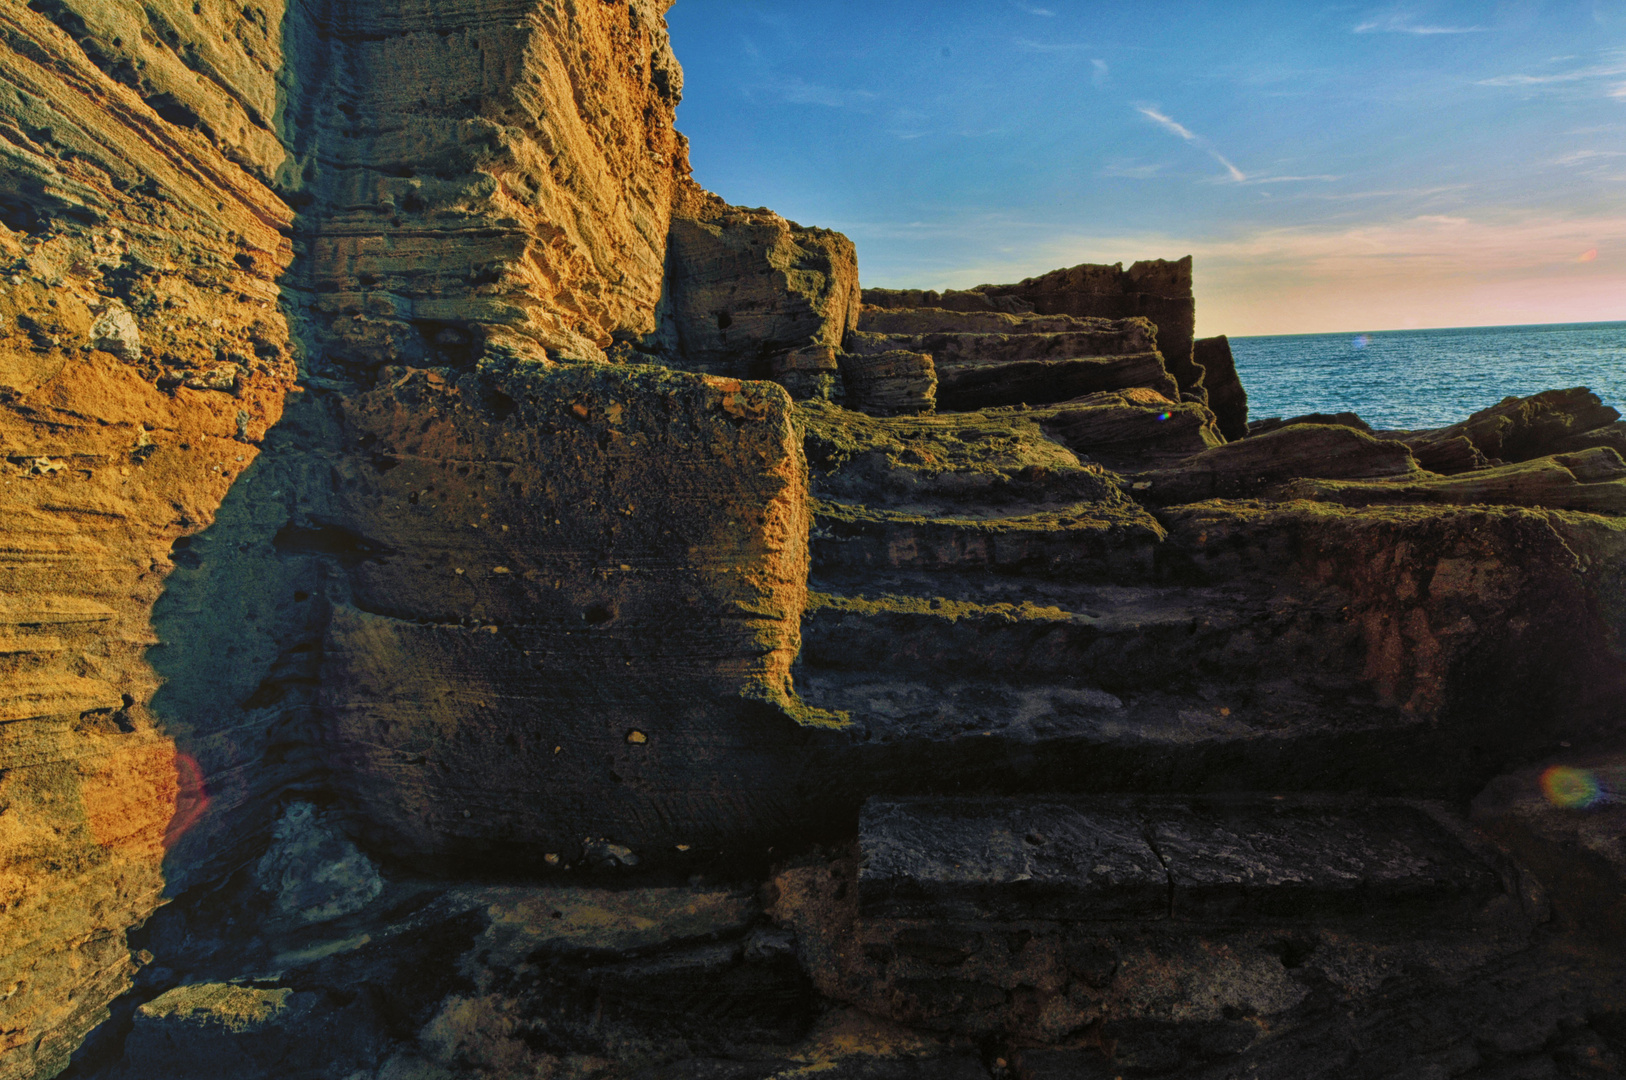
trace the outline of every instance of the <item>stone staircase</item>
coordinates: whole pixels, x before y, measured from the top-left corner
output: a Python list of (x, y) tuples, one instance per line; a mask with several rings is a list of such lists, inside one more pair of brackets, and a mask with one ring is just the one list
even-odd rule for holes
[[(798, 407), (814, 481), (813, 569), (795, 683), (803, 701), (851, 720), (815, 750), (838, 804), (862, 805), (855, 848), (780, 874), (778, 920), (794, 929), (821, 994), (919, 1028), (1051, 1049), (1010, 1075), (1160, 1075), (1226, 1059), (1333, 1001), (1356, 999), (1390, 976), (1443, 980), (1525, 948), (1546, 912), (1539, 888), (1435, 798), (1459, 796), (1479, 733), (1381, 692), (1349, 587), (1308, 575), (1258, 572), (1302, 556), (1303, 543), (1268, 525), (1209, 529), (1187, 504), (1219, 493), (1247, 495), (1285, 477), (1394, 474), (1412, 467), (1389, 447), (1344, 446), (1356, 433), (1294, 430), (1280, 443), (1230, 454), (1203, 404), (1180, 400), (1143, 321), (899, 308), (865, 312), (850, 349), (874, 354), (904, 350), (940, 356), (936, 415), (870, 417), (817, 400)], [(1222, 460), (1207, 479), (1185, 480), (1181, 462)], [(1123, 382), (1078, 383), (1084, 371)]]

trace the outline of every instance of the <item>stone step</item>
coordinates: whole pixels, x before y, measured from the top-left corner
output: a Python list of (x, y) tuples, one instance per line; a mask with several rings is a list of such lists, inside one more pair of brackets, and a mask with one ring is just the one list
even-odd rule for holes
[[(982, 575), (893, 574), (851, 583), (814, 581), (802, 625), (802, 663), (819, 668), (906, 673), (986, 674), (1005, 679), (1081, 678), (1111, 692), (1149, 688), (1169, 689), (1207, 677), (1258, 679), (1273, 665), (1278, 675), (1295, 669), (1307, 659), (1289, 644), (1270, 666), (1259, 661), (1284, 634), (1302, 634), (1306, 618), (1328, 623), (1337, 611), (1317, 612), (1298, 601), (1249, 596), (1245, 590), (1121, 585), (1065, 585), (1038, 579)], [(1228, 647), (1246, 636), (1253, 655)]]
[(1016, 361), (996, 364), (938, 364), (936, 398), (939, 410), (959, 412), (1006, 406), (1051, 404), (1098, 392), (1144, 387), (1175, 401), (1179, 398), (1178, 386), (1166, 370), (1161, 356), (1153, 351), (1110, 357)]
[(1136, 581), (1150, 578), (1155, 551), (1165, 532), (1148, 512), (1131, 504), (1083, 503), (1061, 508), (1006, 508), (1006, 517), (944, 516), (937, 510), (882, 509), (816, 499), (811, 543), (814, 570), (824, 572), (850, 571), (993, 570), (1003, 573), (1034, 574), (1089, 581)]
[[(1305, 1016), (1343, 1007), (1350, 997), (1394, 979), (1450, 981), (1528, 948), (1546, 907), (1543, 896), (1509, 858), (1436, 803), (1320, 795), (1250, 795), (1220, 798), (1030, 796), (1023, 798), (874, 798), (865, 805), (853, 854), (784, 870), (776, 879), (775, 918), (794, 929), (822, 992), (890, 1020), (973, 1038), (1000, 1036), (1022, 1047), (1054, 1046), (1072, 1052), (1074, 1065), (1113, 1061), (1113, 1072), (1051, 1072), (1050, 1076), (1161, 1076), (1235, 1055)], [(1242, 1075), (1184, 1070), (1178, 1075)]]
[(906, 794), (1014, 794), (1039, 791), (1188, 793), (1245, 790), (1418, 792), (1441, 797), (1468, 796), (1483, 782), (1472, 730), (1447, 730), (1417, 721), (1397, 708), (1379, 704), (1365, 686), (1309, 672), (1299, 678), (1198, 682), (1194, 689), (1109, 692), (1083, 679), (999, 681), (984, 676), (829, 669), (802, 664), (794, 672), (796, 688), (807, 705), (846, 716), (848, 727), (821, 735), (812, 772), (834, 803), (851, 805), (879, 792)]
[(1155, 336), (1149, 323), (1139, 320), (1104, 322), (1089, 329), (1039, 333), (877, 333), (857, 331), (850, 335), (846, 346), (851, 353), (868, 355), (903, 350), (930, 354), (940, 367), (968, 364), (993, 364), (1024, 360), (1071, 359), (1149, 353), (1156, 349)]
[(948, 516), (950, 506), (976, 506), (979, 514), (996, 513), (1001, 506), (1093, 503), (1130, 507), (1134, 504), (1119, 486), (1119, 478), (1097, 465), (1082, 463), (1072, 451), (1047, 436), (1036, 419), (1014, 409), (947, 415), (876, 417), (825, 402), (810, 401), (799, 404), (796, 415), (812, 477), (814, 495), (837, 502), (886, 506), (930, 504), (938, 516)]
[(1504, 891), (1502, 874), (1422, 808), (1399, 802), (1244, 797), (1206, 800), (878, 798), (866, 803), (860, 823), (859, 911), (863, 918), (1080, 922), (1125, 920), (1203, 922), (1378, 915), (1478, 906)]
[(935, 307), (879, 308), (866, 305), (861, 312), (857, 329), (861, 332), (907, 334), (951, 333), (1022, 334), (1069, 332), (1091, 332), (1146, 333), (1152, 341), (1150, 327), (1139, 320), (1115, 320), (1104, 318), (993, 311), (958, 311)]

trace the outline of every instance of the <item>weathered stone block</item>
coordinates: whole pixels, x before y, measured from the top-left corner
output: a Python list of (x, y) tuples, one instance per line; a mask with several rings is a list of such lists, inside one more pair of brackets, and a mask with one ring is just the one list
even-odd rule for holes
[(331, 757), (353, 805), (392, 848), (407, 855), (470, 856), (505, 849), (572, 864), (591, 854), (584, 836), (631, 849), (641, 860), (764, 828), (789, 810), (790, 754), (798, 738), (788, 669), (797, 652), (807, 569), (806, 470), (786, 394), (776, 386), (646, 368), (598, 366), (550, 369), (521, 364), (508, 372), (449, 379), (433, 371), (392, 372), (379, 388), (348, 403), (348, 426), (373, 455), (347, 472), (336, 541), (348, 543), (353, 607), (337, 610), (328, 634), (323, 696)]
[(867, 354), (843, 354), (839, 357), (849, 407), (872, 415), (883, 416), (927, 412), (934, 410), (937, 381), (933, 360), (930, 355), (906, 350), (894, 350)]
[(857, 323), (860, 306), (856, 251), (850, 239), (834, 231), (802, 227), (769, 211), (728, 206), (714, 196), (690, 188), (674, 210), (667, 255), (665, 292), (662, 299), (662, 345), (681, 367), (742, 377), (760, 377), (774, 355), (809, 345), (840, 348)]

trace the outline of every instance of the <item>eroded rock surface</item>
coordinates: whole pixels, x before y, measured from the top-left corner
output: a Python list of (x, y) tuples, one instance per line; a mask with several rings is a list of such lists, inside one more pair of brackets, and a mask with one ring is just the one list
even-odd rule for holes
[(77, 1076), (853, 1077), (1609, 1075), (1626, 1055), (1626, 968), (1619, 955), (1618, 742), (1626, 682), (1626, 464), (1617, 413), (1583, 388), (1508, 400), (1437, 432), (1374, 432), (1351, 413), (1253, 425), (1223, 338), (1194, 343), (1190, 260), (1072, 269), (957, 293), (859, 289), (857, 251), (842, 235), (725, 203), (692, 185), (672, 115), (683, 85), (657, 2), (225, 5), (213, 0), (44, 0), (0, 12), (0, 261), (0, 1055), (0, 1077)]

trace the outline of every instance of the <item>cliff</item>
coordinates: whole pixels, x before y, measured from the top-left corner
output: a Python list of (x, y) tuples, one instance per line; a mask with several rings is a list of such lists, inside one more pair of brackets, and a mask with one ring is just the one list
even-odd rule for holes
[(0, 12), (0, 760), (0, 1077), (571, 1077), (1357, 1075), (1347, 1061), (1382, 1060), (1391, 1075), (1607, 1074), (1621, 1054), (1620, 861), (1606, 819), (1626, 685), (1626, 474), (1617, 413), (1582, 388), (1505, 401), (1439, 432), (1374, 433), (1353, 416), (1255, 425), (1224, 338), (1195, 342), (1190, 259), (1065, 270), (959, 293), (860, 290), (857, 251), (844, 235), (723, 202), (693, 184), (673, 115), (683, 87), (658, 2), (582, 0), (261, 3), (41, 0)]

